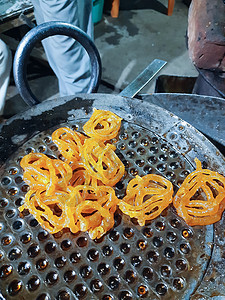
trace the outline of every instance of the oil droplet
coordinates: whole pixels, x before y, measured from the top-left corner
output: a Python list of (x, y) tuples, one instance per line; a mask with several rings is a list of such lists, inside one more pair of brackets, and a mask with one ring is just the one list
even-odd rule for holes
[(141, 143), (143, 146), (148, 146), (149, 144), (149, 143), (147, 139), (143, 139), (142, 138)]
[(120, 246), (121, 253), (122, 251), (125, 255), (126, 254), (130, 252), (130, 245), (126, 243), (122, 243)]
[(94, 261), (98, 260), (99, 256), (99, 252), (95, 249), (92, 249), (88, 251), (87, 256), (90, 261)]
[(177, 234), (174, 232), (168, 232), (167, 235), (167, 240), (170, 242), (174, 242), (177, 238)]
[(40, 250), (39, 246), (34, 244), (33, 244), (28, 248), (27, 252), (29, 257), (33, 258), (37, 256), (39, 254)]
[(81, 267), (80, 272), (80, 274), (83, 278), (87, 278), (91, 277), (92, 273), (92, 269), (91, 267), (86, 265), (86, 266)]
[(48, 242), (45, 246), (45, 249), (46, 253), (51, 254), (49, 253), (53, 253), (56, 249), (56, 243), (52, 242)]
[(91, 289), (93, 293), (97, 293), (103, 290), (103, 285), (101, 281), (96, 279), (94, 280), (92, 280), (90, 284)]
[(132, 228), (128, 228), (128, 227), (124, 229), (123, 234), (125, 238), (129, 239), (134, 236), (134, 230)]
[(65, 291), (60, 291), (57, 296), (57, 300), (70, 300), (70, 296), (69, 292)]
[(128, 134), (127, 133), (123, 133), (120, 135), (121, 139), (125, 140), (128, 139)]
[(151, 164), (155, 164), (157, 162), (157, 158), (153, 156), (152, 156), (148, 158), (148, 162)]
[(125, 261), (121, 258), (115, 258), (113, 262), (113, 267), (114, 265), (115, 269), (119, 271), (122, 270), (125, 264)]
[(18, 280), (14, 280), (9, 284), (8, 289), (8, 291), (10, 296), (14, 296), (18, 294), (21, 291), (22, 287), (22, 282)]
[(164, 253), (165, 257), (170, 259), (174, 257), (175, 253), (174, 249), (170, 247), (166, 247), (164, 251)]
[(165, 228), (165, 223), (160, 221), (158, 222), (156, 222), (155, 226), (158, 231), (163, 231)]
[(30, 222), (30, 226), (32, 227), (36, 227), (38, 225), (38, 221), (36, 219), (32, 219)]
[(109, 278), (108, 281), (108, 286), (113, 290), (115, 290), (119, 288), (120, 282), (119, 278), (115, 276), (113, 276)]
[(110, 272), (110, 268), (108, 264), (104, 263), (102, 263), (98, 265), (97, 269), (100, 275), (105, 275), (109, 273)]
[(36, 266), (37, 270), (41, 271), (42, 270), (46, 269), (46, 268), (48, 265), (48, 260), (44, 258), (41, 259), (40, 259), (36, 262)]
[(10, 184), (11, 180), (9, 177), (3, 177), (1, 181), (2, 186), (3, 185), (7, 185)]
[(16, 168), (10, 168), (9, 170), (9, 174), (12, 175), (14, 175), (18, 173), (18, 169)]
[(133, 177), (134, 176), (138, 175), (138, 170), (134, 168), (132, 168), (130, 169), (130, 173)]
[(12, 275), (13, 267), (11, 265), (3, 265), (0, 269), (0, 278), (2, 279), (8, 277), (11, 273)]
[(81, 259), (81, 254), (79, 252), (75, 252), (71, 254), (70, 257), (70, 261), (73, 263), (78, 263)]
[(53, 272), (49, 272), (46, 277), (46, 283), (49, 285), (53, 285), (58, 281), (59, 277), (57, 273), (52, 271)]
[(118, 145), (118, 149), (123, 150), (127, 149), (126, 148), (126, 145), (123, 143), (122, 143)]
[(172, 219), (170, 222), (171, 226), (175, 228), (179, 228), (181, 224), (181, 222), (177, 219)]
[(18, 272), (20, 275), (24, 275), (24, 276), (28, 274), (30, 271), (31, 267), (29, 263), (27, 262), (21, 262), (20, 264), (19, 262), (18, 268)]
[(126, 270), (125, 276), (125, 280), (130, 284), (134, 283), (136, 279), (136, 275), (132, 270), (128, 270), (127, 272)]
[(37, 276), (33, 276), (28, 282), (27, 284), (28, 290), (32, 292), (33, 291), (37, 290), (40, 285), (40, 280)]
[(156, 292), (160, 295), (165, 295), (167, 291), (167, 286), (164, 284), (161, 283), (157, 285), (156, 288)]
[(5, 208), (8, 204), (8, 200), (6, 198), (2, 198), (1, 200), (0, 198), (0, 208)]
[(24, 234), (20, 237), (20, 241), (24, 244), (26, 244), (30, 242), (31, 240), (32, 235), (30, 233), (26, 233)]
[(39, 231), (38, 238), (39, 241), (43, 241), (48, 238), (49, 235), (47, 231), (41, 231), (40, 233)]
[(182, 244), (180, 245), (180, 249), (184, 254), (188, 254), (190, 251), (191, 250), (189, 245), (187, 244)]
[(4, 236), (1, 240), (2, 245), (5, 246), (6, 246), (12, 243), (12, 238), (9, 234), (8, 236)]
[(22, 253), (21, 249), (17, 248), (15, 248), (11, 250), (8, 255), (9, 259), (12, 261), (16, 260), (21, 257)]
[(87, 246), (88, 241), (86, 237), (80, 237), (79, 239), (78, 237), (77, 244), (79, 247), (83, 247)]
[(18, 189), (14, 187), (8, 190), (8, 194), (12, 196), (16, 195), (18, 193)]
[(39, 145), (38, 152), (42, 153), (45, 152), (46, 148), (45, 146), (41, 145), (40, 147)]
[(73, 270), (69, 270), (65, 272), (64, 276), (64, 280), (69, 283), (70, 282), (71, 282), (75, 279), (76, 275), (75, 271)]
[(109, 295), (104, 295), (102, 299), (103, 300), (113, 300), (113, 297)]
[(50, 136), (46, 136), (44, 139), (44, 140), (46, 143), (50, 143), (51, 141), (51, 137)]
[(173, 287), (177, 290), (182, 290), (184, 287), (184, 280), (181, 278), (175, 278), (173, 281)]
[(147, 267), (145, 268), (144, 268), (142, 273), (144, 278), (149, 281), (151, 281), (153, 278), (153, 269)]
[(170, 267), (170, 266), (165, 265), (161, 267), (161, 272), (162, 276), (167, 277), (169, 277), (171, 275), (172, 271)]
[[(66, 262), (66, 257), (62, 256), (59, 257), (55, 259), (55, 263), (56, 267), (60, 269), (61, 268), (65, 266)], [(74, 262), (73, 257), (72, 260), (70, 256), (70, 259), (73, 264)], [(73, 255), (72, 253), (71, 256)]]
[(70, 240), (64, 240), (63, 242), (62, 240), (61, 246), (62, 250), (66, 251), (70, 249), (69, 248), (73, 245), (72, 244)]
[(43, 293), (39, 295), (36, 300), (51, 300), (49, 295), (48, 295), (44, 293)]
[(16, 220), (13, 224), (12, 226), (14, 230), (18, 230), (22, 228), (23, 224), (24, 223), (20, 220)]
[(138, 240), (137, 243), (137, 248), (140, 250), (145, 250), (147, 246), (147, 242), (143, 240)]
[(134, 132), (132, 132), (132, 136), (134, 139), (138, 139), (136, 138), (140, 137), (140, 133), (136, 131)]
[(139, 267), (142, 261), (142, 260), (141, 256), (134, 256), (131, 258), (131, 262), (133, 266), (138, 267)]
[(163, 244), (163, 238), (158, 236), (157, 236), (153, 238), (153, 243), (155, 247), (161, 247)]
[(182, 236), (187, 239), (192, 237), (193, 235), (192, 231), (189, 229), (184, 229), (182, 232)]
[(113, 230), (113, 232), (112, 230), (109, 234), (109, 238), (113, 241), (117, 241), (119, 239), (119, 235), (120, 236), (118, 231)]
[(153, 232), (151, 228), (147, 227), (145, 227), (143, 231), (143, 233), (147, 238), (151, 238), (153, 236)]
[(74, 292), (78, 299), (84, 298), (87, 292), (87, 288), (82, 284), (79, 284), (75, 286)]
[(148, 290), (146, 286), (142, 285), (140, 285), (137, 290), (138, 291), (138, 295), (141, 297), (146, 297), (148, 293)]
[(16, 213), (14, 209), (9, 209), (8, 211), (7, 209), (6, 216), (8, 218), (13, 218), (14, 217)]
[(176, 261), (176, 268), (181, 271), (187, 270), (188, 266), (186, 261), (184, 259), (180, 259)]
[(108, 256), (112, 255), (113, 251), (113, 248), (112, 247), (107, 245), (108, 246), (104, 246), (102, 250), (104, 255), (107, 256)]
[(147, 255), (147, 258), (150, 262), (155, 263), (157, 262), (159, 258), (159, 254), (155, 251), (149, 251)]

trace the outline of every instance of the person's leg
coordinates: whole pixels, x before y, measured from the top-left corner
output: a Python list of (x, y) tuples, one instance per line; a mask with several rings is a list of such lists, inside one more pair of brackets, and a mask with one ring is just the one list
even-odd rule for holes
[[(72, 95), (79, 92), (85, 92), (89, 86), (90, 78), (90, 62), (85, 50), (80, 44), (73, 39), (63, 36), (54, 36), (44, 40), (43, 43), (49, 63), (58, 77), (60, 94), (62, 96)], [(37, 17), (36, 19), (38, 23), (53, 21), (63, 21), (74, 25), (82, 29), (87, 29), (88, 33), (92, 35), (93, 29), (93, 25), (91, 16), (92, 12), (92, 0), (84, 0), (80, 8), (79, 4), (80, 0), (40, 0), (39, 2), (40, 8), (35, 8), (36, 0), (32, 0), (34, 5)], [(38, 9), (40, 9), (43, 20), (38, 13)]]
[(6, 96), (7, 90), (9, 84), (11, 68), (12, 64), (12, 59), (11, 52), (5, 43), (1, 40), (0, 41), (0, 115), (2, 115), (5, 103)]

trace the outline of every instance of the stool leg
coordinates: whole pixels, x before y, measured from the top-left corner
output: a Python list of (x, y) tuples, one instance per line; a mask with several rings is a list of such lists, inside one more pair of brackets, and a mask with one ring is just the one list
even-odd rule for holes
[(112, 5), (111, 11), (111, 15), (113, 18), (117, 18), (119, 14), (119, 10), (120, 0), (113, 0)]
[(172, 15), (175, 2), (175, 0), (168, 0), (168, 13), (167, 11), (168, 16), (171, 16)]

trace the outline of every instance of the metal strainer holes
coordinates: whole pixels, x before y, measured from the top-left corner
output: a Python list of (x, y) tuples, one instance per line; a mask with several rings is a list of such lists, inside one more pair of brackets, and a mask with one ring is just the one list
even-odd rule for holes
[[(55, 264), (58, 269), (60, 269), (64, 267), (65, 266), (67, 259), (66, 261), (66, 257), (62, 256), (58, 257), (55, 259)], [(72, 259), (71, 262), (73, 262)]]
[(109, 273), (110, 272), (110, 268), (108, 264), (104, 263), (100, 263), (97, 268), (99, 274), (103, 276)]

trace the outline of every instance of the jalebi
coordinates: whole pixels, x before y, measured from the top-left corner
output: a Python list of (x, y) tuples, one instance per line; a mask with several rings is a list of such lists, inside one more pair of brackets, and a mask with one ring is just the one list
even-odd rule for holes
[(90, 137), (92, 137), (96, 139), (104, 141), (109, 140), (117, 136), (118, 133), (121, 125), (121, 121), (122, 119), (113, 113), (109, 111), (99, 110), (95, 109), (91, 117), (85, 124), (83, 127), (84, 132)]
[(120, 128), (121, 119), (111, 112), (97, 111), (95, 109), (94, 116), (95, 120), (102, 126), (100, 139), (97, 128), (88, 137), (83, 134), (66, 127), (55, 130), (52, 135), (52, 141), (56, 144), (61, 155), (61, 159), (53, 159), (42, 153), (31, 153), (23, 157), (21, 161), (21, 166), (24, 170), (23, 177), (24, 181), (28, 184), (30, 189), (25, 196), (25, 203), (18, 209), (22, 212), (25, 208), (29, 210), (41, 225), (45, 229), (51, 233), (55, 233), (65, 228), (70, 228), (71, 232), (75, 233), (79, 231), (88, 231), (91, 238), (99, 238), (114, 226), (114, 215), (118, 202), (115, 192), (111, 187), (120, 180), (124, 172), (124, 166), (115, 153), (115, 146), (111, 145), (108, 140), (116, 136)]
[(182, 184), (179, 189), (173, 200), (173, 204), (177, 211), (178, 215), (184, 219), (188, 225), (208, 225), (217, 222), (221, 217), (221, 215), (225, 207), (225, 177), (216, 172), (206, 169), (202, 169), (201, 163), (197, 158), (195, 159), (196, 165), (196, 170), (187, 176)]
[(151, 220), (157, 217), (172, 201), (173, 192), (173, 188), (172, 183), (163, 177), (158, 175), (150, 174), (143, 177), (137, 176), (129, 182), (126, 191), (126, 196), (121, 200), (120, 200), (118, 205), (120, 209), (123, 213), (128, 215), (132, 218), (137, 218), (138, 222), (140, 226), (144, 226), (146, 221)]

